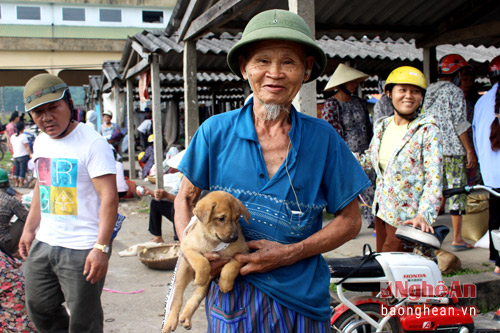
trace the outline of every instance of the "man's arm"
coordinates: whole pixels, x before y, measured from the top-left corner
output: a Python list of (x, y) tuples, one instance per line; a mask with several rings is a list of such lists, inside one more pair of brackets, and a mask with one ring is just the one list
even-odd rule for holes
[(279, 243), (266, 240), (251, 241), (247, 243), (250, 249), (258, 250), (250, 254), (236, 254), (235, 258), (246, 265), (241, 268), (240, 273), (244, 275), (257, 272), (266, 272), (282, 266), (287, 266), (303, 259), (335, 249), (356, 236), (359, 232), (361, 225), (361, 217), (357, 197), (345, 207), (340, 212), (333, 221), (319, 231), (302, 241), (297, 243), (284, 245)]
[(33, 193), (32, 200), (30, 208), (21, 237), (19, 243), (19, 252), (22, 258), (26, 260), (33, 241), (34, 241), (36, 235), (36, 231), (39, 225), (41, 220), (40, 201), (40, 192), (38, 179), (37, 178)]
[(175, 227), (179, 240), (182, 240), (184, 231), (193, 215), (192, 213), (195, 205), (199, 198), (202, 190), (191, 183), (187, 178), (184, 176), (178, 193), (175, 198), (174, 205), (175, 213), (174, 217)]
[[(113, 174), (108, 174), (91, 179), (101, 201), (99, 215), (99, 223), (98, 234), (96, 244), (109, 245), (116, 220), (118, 208), (118, 194), (116, 184), (116, 176)], [(93, 284), (104, 278), (107, 272), (108, 264), (108, 254), (105, 253), (98, 249), (93, 248), (89, 253), (86, 259), (83, 274), (87, 276), (86, 280)]]

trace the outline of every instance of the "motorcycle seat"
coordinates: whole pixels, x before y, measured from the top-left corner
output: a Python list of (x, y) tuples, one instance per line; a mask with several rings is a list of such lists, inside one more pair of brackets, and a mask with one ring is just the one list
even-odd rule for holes
[(345, 277), (350, 273), (349, 277), (355, 278), (356, 277), (381, 277), (385, 276), (384, 272), (382, 268), (378, 262), (374, 257), (369, 258), (361, 265), (362, 261), (366, 259), (362, 256), (355, 256), (357, 257), (343, 258), (325, 258), (330, 270), (331, 276), (333, 278), (341, 278)]

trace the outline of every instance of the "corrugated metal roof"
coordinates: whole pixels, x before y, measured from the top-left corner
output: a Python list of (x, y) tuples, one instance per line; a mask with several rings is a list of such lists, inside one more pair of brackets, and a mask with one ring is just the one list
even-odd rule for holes
[[(351, 66), (371, 75), (370, 79), (363, 83), (363, 94), (378, 93), (378, 78), (384, 78), (395, 68), (402, 65), (412, 65), (422, 69), (422, 50), (416, 48), (413, 40), (409, 42), (399, 39), (395, 41), (390, 39), (382, 40), (378, 38), (370, 39), (365, 37), (360, 40), (353, 37), (345, 39), (339, 36), (332, 38), (324, 36), (316, 42), (324, 49), (328, 59), (327, 72), (317, 80), (318, 99), (324, 98), (322, 92), (332, 73), (340, 62), (349, 62)], [(120, 71), (130, 58), (132, 68), (141, 58), (136, 55), (138, 51), (131, 46), (135, 42), (145, 55), (156, 52), (160, 55), (161, 71), (160, 75), (162, 100), (174, 98), (183, 98), (182, 53), (184, 49), (183, 42), (177, 43), (175, 37), (167, 36), (164, 31), (152, 30), (146, 30), (129, 38), (120, 63), (112, 62), (103, 64), (103, 90), (111, 86), (106, 82), (112, 82), (125, 74)], [(219, 36), (212, 33), (199, 39), (196, 45), (198, 70), (197, 76), (199, 96), (212, 96), (208, 93), (214, 92), (217, 97), (234, 94), (236, 99), (243, 98), (242, 85), (242, 80), (234, 74), (230, 73), (226, 63), (226, 55), (230, 48), (241, 38), (241, 33), (234, 36), (228, 33), (224, 33)], [(485, 73), (488, 60), (500, 53), (500, 49), (492, 47), (480, 47), (457, 45), (442, 45), (437, 48), (437, 58), (449, 53), (460, 53), (475, 67), (481, 69)], [(239, 90), (222, 92), (224, 87), (228, 88), (228, 84)]]
[[(360, 40), (353, 37), (345, 39), (339, 36), (332, 38), (324, 36), (316, 42), (324, 49), (328, 59), (328, 64), (325, 73), (331, 75), (340, 62), (349, 62), (351, 66), (373, 76), (378, 75), (385, 77), (396, 67), (404, 65), (411, 65), (419, 68), (423, 66), (423, 55), (421, 49), (416, 48), (413, 40), (409, 42), (402, 39), (395, 40), (389, 39), (383, 40), (379, 38), (369, 39), (365, 37)], [(121, 61), (121, 66), (125, 65), (132, 51), (131, 41), (135, 41), (140, 44), (146, 53), (160, 52), (160, 61), (162, 70), (182, 73), (182, 62), (183, 42), (175, 43), (176, 37), (167, 36), (165, 32), (146, 30), (129, 38), (125, 51)], [(241, 34), (234, 35), (225, 32), (219, 36), (208, 34), (197, 41), (196, 48), (198, 52), (197, 64), (199, 72), (229, 72), (226, 61), (226, 55), (229, 50), (240, 38)], [(465, 46), (459, 45), (442, 45), (438, 47), (436, 53), (438, 59), (446, 54), (453, 53), (460, 54), (475, 67), (479, 75), (485, 75), (487, 70), (487, 61), (500, 53), (500, 49), (493, 47), (483, 47)], [(138, 62), (137, 57), (131, 57), (133, 61)]]
[[(197, 72), (197, 80), (200, 85), (208, 83), (212, 84), (215, 83), (219, 83), (238, 82), (242, 82), (242, 79), (231, 73), (217, 73)], [(160, 73), (160, 79), (163, 85), (182, 85), (184, 81), (183, 76), (179, 73)]]
[(85, 103), (89, 103), (97, 101), (99, 96), (101, 92), (101, 76), (94, 75), (90, 75), (89, 78), (89, 85), (84, 87), (86, 96), (85, 97)]
[[(445, 37), (457, 39), (452, 44), (460, 42), (466, 44), (492, 46), (500, 47), (500, 35), (498, 28), (500, 13), (500, 2), (496, 0), (473, 1), (469, 0), (441, 0), (437, 1), (425, 0), (337, 0), (333, 1), (315, 0), (315, 27), (317, 40), (325, 35), (331, 38), (338, 36), (345, 38), (353, 36), (359, 39), (365, 36), (371, 39), (378, 37), (382, 39), (391, 38), (395, 40), (403, 38), (407, 41), (414, 39), (434, 37), (435, 42)], [(227, 11), (228, 15), (223, 18), (219, 17), (215, 22), (222, 22), (203, 31), (201, 35), (208, 32), (230, 32), (234, 34), (243, 30), (247, 22), (258, 13), (270, 9), (288, 9), (288, 0), (242, 0), (234, 3), (234, 7)], [(179, 0), (167, 26), (166, 31), (172, 35), (179, 29), (181, 22), (186, 11), (189, 0)], [(211, 6), (217, 8), (222, 1), (205, 2), (197, 8), (190, 23), (198, 18)], [(496, 23), (494, 32), (492, 26), (488, 29), (487, 24)], [(433, 45), (448, 43), (445, 40)], [(196, 21), (197, 26), (202, 26), (202, 22)]]
[(143, 28), (125, 27), (95, 27), (73, 26), (53, 26), (55, 27), (44, 25), (0, 25), (0, 37), (19, 37), (42, 38), (64, 38), (87, 39), (126, 39), (128, 35), (133, 35), (143, 30)]
[(101, 87), (103, 92), (109, 92), (116, 80), (118, 80), (121, 84), (121, 73), (122, 69), (119, 61), (107, 61), (103, 63), (101, 81), (102, 87)]

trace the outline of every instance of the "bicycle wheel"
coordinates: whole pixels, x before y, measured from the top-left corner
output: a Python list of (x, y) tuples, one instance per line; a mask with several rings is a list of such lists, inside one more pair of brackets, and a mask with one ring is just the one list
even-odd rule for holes
[[(377, 330), (357, 314), (351, 310), (349, 310), (344, 313), (333, 323), (331, 333), (341, 332), (360, 333), (374, 332)], [(369, 315), (373, 319), (379, 323), (383, 318), (381, 314), (381, 308), (380, 304), (366, 303), (358, 306), (361, 310)], [(387, 323), (384, 328), (383, 332), (392, 333), (398, 333), (399, 329), (398, 320), (393, 317)]]

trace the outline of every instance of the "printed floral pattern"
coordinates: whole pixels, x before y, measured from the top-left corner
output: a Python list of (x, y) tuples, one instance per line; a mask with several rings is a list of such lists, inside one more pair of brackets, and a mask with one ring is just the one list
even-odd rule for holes
[(377, 175), (375, 196), (373, 206), (373, 213), (387, 223), (395, 227), (399, 224), (415, 217), (420, 213), (427, 223), (434, 223), (438, 213), (442, 195), (442, 150), (440, 132), (433, 117), (419, 117), (413, 122), (389, 161), (383, 174), (379, 166), (379, 158), (378, 154), (383, 135), (387, 127), (394, 117), (393, 116), (379, 120), (375, 127), (375, 134), (368, 150), (357, 158), (364, 169), (374, 169)]
[(348, 102), (342, 102), (332, 97), (327, 99), (323, 108), (321, 118), (325, 120), (334, 127), (344, 140), (352, 152), (364, 152), (368, 147), (373, 134), (372, 127), (366, 106), (366, 105), (359, 97), (354, 97)]
[(0, 251), (0, 327), (2, 332), (18, 332), (25, 333), (37, 332), (35, 328), (29, 319), (25, 306), (24, 277), (20, 269), (21, 262), (6, 255), (4, 252)]
[(430, 85), (427, 90), (424, 101), (424, 111), (426, 116), (434, 116), (437, 120), (440, 132), (443, 139), (443, 155), (448, 156), (457, 156), (466, 155), (465, 149), (458, 137), (469, 129), (471, 125), (467, 120), (466, 102), (462, 90), (450, 82), (444, 81), (440, 81)]

